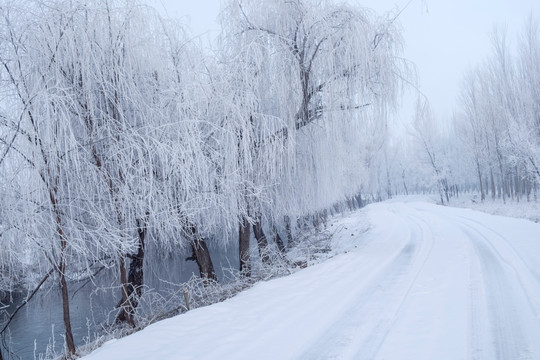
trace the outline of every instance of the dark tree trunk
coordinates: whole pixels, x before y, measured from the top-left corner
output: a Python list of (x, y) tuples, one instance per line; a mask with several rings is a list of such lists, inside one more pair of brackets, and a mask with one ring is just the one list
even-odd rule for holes
[(347, 198), (346, 202), (349, 209), (349, 211), (353, 211), (355, 210), (354, 205), (351, 199), (352, 198)]
[(199, 269), (200, 275), (206, 285), (210, 281), (217, 281), (217, 276), (216, 276), (211, 258), (208, 248), (204, 240), (200, 235), (195, 225), (189, 222), (185, 227), (184, 225), (184, 230), (190, 241), (192, 249), (192, 257), (188, 258), (190, 260), (194, 260), (197, 264)]
[(56, 268), (60, 278), (61, 291), (62, 299), (63, 319), (65, 330), (65, 339), (68, 352), (68, 357), (70, 358), (75, 354), (76, 350), (71, 327), (70, 314), (69, 294), (65, 275), (66, 273), (66, 257), (65, 259), (68, 244), (65, 235), (62, 224), (61, 212), (58, 207), (56, 186), (54, 189), (49, 191), (49, 197), (54, 210), (57, 230), (57, 233), (60, 239), (60, 257), (58, 267)]
[(531, 201), (531, 179), (529, 176), (527, 179), (527, 201)]
[(362, 193), (358, 193), (355, 197), (356, 197), (356, 201), (360, 209), (361, 208), (364, 206), (363, 201), (361, 194)]
[(484, 201), (485, 199), (485, 193), (482, 178), (482, 174), (480, 164), (478, 159), (477, 157), (476, 162), (477, 174), (478, 176), (480, 188), (481, 196), (481, 201)]
[(496, 195), (496, 187), (494, 179), (493, 169), (490, 166), (490, 177), (491, 187), (492, 199), (495, 199)]
[(447, 203), (448, 205), (449, 201), (449, 189), (448, 182), (446, 178), (444, 178), (443, 181), (444, 191)]
[(294, 241), (292, 233), (291, 224), (291, 220), (289, 216), (287, 214), (285, 217), (284, 215), (285, 230), (287, 238), (287, 248), (289, 248), (289, 249), (294, 245)]
[(267, 239), (263, 231), (261, 218), (259, 217), (253, 226), (254, 235), (257, 241), (260, 256), (264, 264), (269, 264), (270, 262), (268, 243)]
[(68, 290), (66, 279), (64, 274), (65, 270), (65, 262), (62, 260), (60, 267), (60, 277), (62, 298), (63, 310), (63, 319), (65, 328), (66, 344), (68, 351), (70, 356), (75, 354), (76, 350), (72, 333), (70, 317), (69, 295)]
[(406, 184), (405, 177), (405, 170), (403, 170), (402, 173), (402, 179), (403, 185), (406, 195), (410, 195), (409, 194)]
[(128, 283), (128, 278), (126, 268), (125, 260), (123, 256), (121, 256), (119, 265), (120, 271), (120, 277), (122, 286), (121, 290), (122, 294), (121, 299), (116, 308), (121, 308), (115, 320), (116, 323), (121, 323), (126, 322), (130, 327), (134, 328), (135, 326), (133, 315), (134, 311), (131, 305), (131, 301), (132, 287)]
[(281, 255), (284, 255), (286, 251), (286, 249), (283, 240), (279, 234), (279, 233), (275, 225), (273, 230), (274, 232), (274, 239), (279, 251)]
[(217, 277), (215, 273), (213, 265), (209, 251), (204, 239), (200, 238), (198, 239), (192, 239), (191, 243), (193, 255), (198, 266), (201, 278), (205, 281), (207, 285), (209, 281), (213, 281), (217, 282)]
[[(137, 229), (139, 241), (137, 253), (128, 256), (131, 260), (126, 282), (122, 282), (123, 286), (122, 293), (122, 299), (119, 304), (122, 308), (116, 319), (116, 322), (127, 322), (131, 327), (135, 326), (134, 318), (135, 312), (138, 306), (138, 301), (141, 296), (144, 283), (144, 270), (145, 240), (147, 232), (146, 221), (137, 219)], [(121, 269), (121, 278), (125, 279), (126, 277), (125, 263), (122, 260)]]
[(134, 299), (132, 303), (134, 308), (136, 308), (138, 304), (138, 299), (142, 294), (142, 289), (144, 282), (144, 268), (143, 270), (145, 251), (145, 240), (147, 232), (146, 223), (143, 221), (137, 219), (137, 230), (139, 239), (138, 252), (134, 255), (130, 256), (131, 260), (129, 272), (128, 277), (128, 282), (131, 286), (133, 291), (135, 291), (137, 296)]
[(514, 190), (516, 201), (518, 202), (520, 201), (521, 189), (521, 182), (519, 176), (519, 171), (517, 165), (515, 167), (515, 171), (514, 184), (515, 182)]
[(244, 217), (239, 227), (239, 255), (240, 265), (239, 269), (242, 274), (248, 277), (252, 276), (251, 275), (250, 258), (250, 246), (251, 226), (248, 221), (246, 217)]

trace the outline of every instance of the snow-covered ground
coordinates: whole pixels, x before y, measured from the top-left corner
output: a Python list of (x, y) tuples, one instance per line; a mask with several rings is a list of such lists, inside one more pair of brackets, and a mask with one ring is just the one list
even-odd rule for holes
[(450, 203), (450, 206), (468, 208), (496, 215), (508, 216), (518, 218), (528, 219), (535, 222), (540, 222), (540, 202), (533, 199), (529, 201), (525, 198), (520, 199), (519, 201), (510, 199), (505, 202), (501, 199), (488, 197), (483, 202), (478, 199), (481, 198), (477, 195), (464, 195), (457, 198), (453, 198)]
[[(349, 251), (289, 276), (261, 283), (229, 300), (162, 321), (126, 338), (107, 343), (85, 359), (335, 359), (540, 359), (540, 235), (540, 225), (529, 221), (490, 215), (465, 209), (438, 206), (424, 202), (405, 202), (393, 201), (373, 205), (334, 222), (337, 243), (348, 246)], [(368, 232), (362, 233), (366, 215), (372, 226)]]

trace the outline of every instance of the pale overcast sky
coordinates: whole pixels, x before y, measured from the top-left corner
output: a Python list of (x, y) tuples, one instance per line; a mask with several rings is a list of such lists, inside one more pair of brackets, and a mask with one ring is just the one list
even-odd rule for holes
[[(540, 20), (540, 0), (413, 0), (400, 17), (405, 43), (405, 57), (415, 63), (418, 70), (420, 89), (429, 98), (435, 115), (442, 120), (448, 119), (456, 106), (458, 92), (463, 76), (468, 69), (480, 63), (489, 55), (491, 48), (490, 35), (495, 25), (507, 26), (509, 33), (509, 39), (515, 42), (516, 36), (523, 27), (525, 21), (532, 12), (536, 18)], [(221, 0), (153, 0), (157, 7), (166, 12), (171, 17), (182, 17), (194, 34), (217, 34), (219, 27), (216, 21), (219, 12)], [(405, 6), (409, 0), (367, 0), (361, 1), (349, 0), (349, 2), (373, 9), (379, 13)], [(406, 118), (412, 116), (414, 99), (408, 96), (405, 101), (405, 108), (398, 116)], [(261, 0), (261, 7), (265, 2), (273, 0)]]

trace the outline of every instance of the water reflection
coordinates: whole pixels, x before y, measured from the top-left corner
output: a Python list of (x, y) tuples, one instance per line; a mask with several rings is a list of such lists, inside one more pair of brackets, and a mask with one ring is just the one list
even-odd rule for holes
[[(3, 348), (4, 359), (38, 359), (46, 353), (48, 347), (57, 352), (61, 352), (64, 345), (64, 331), (60, 288), (49, 279), (46, 284), (23, 309), (19, 311), (9, 326), (9, 331), (6, 340), (13, 354), (9, 354)], [(70, 311), (74, 338), (77, 346), (83, 345), (88, 339), (93, 340), (98, 332), (99, 325), (114, 318), (114, 308), (120, 297), (119, 282), (116, 268), (101, 272), (94, 280), (94, 284), (90, 283), (81, 288), (84, 282), (69, 282), (70, 298)], [(151, 264), (145, 263), (145, 284), (154, 291), (165, 294), (172, 290), (178, 290), (171, 283), (177, 284), (186, 281), (194, 274), (198, 274), (198, 269), (194, 261), (185, 262), (186, 252), (177, 252), (177, 254), (167, 254)], [(237, 264), (238, 260), (237, 249), (230, 249), (226, 251), (215, 249), (210, 249), (218, 278), (223, 279), (223, 268), (228, 268), (233, 264)], [(8, 310), (11, 314), (24, 300), (24, 294), (15, 298)], [(157, 255), (148, 248), (147, 259)]]

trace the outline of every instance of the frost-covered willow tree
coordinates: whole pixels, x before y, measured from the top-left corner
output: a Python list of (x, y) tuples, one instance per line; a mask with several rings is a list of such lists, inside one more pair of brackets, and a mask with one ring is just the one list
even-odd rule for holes
[(58, 79), (70, 92), (73, 99), (70, 108), (73, 115), (71, 125), (92, 172), (93, 182), (84, 183), (79, 192), (92, 193), (93, 202), (88, 205), (91, 216), (99, 215), (101, 227), (114, 236), (106, 236), (108, 245), (114, 244), (113, 261), (118, 262), (120, 278), (122, 286), (119, 319), (133, 325), (132, 315), (142, 286), (144, 247), (155, 194), (154, 168), (155, 152), (159, 149), (154, 132), (159, 114), (150, 101), (155, 92), (152, 79), (152, 63), (146, 59), (145, 52), (151, 50), (152, 37), (148, 34), (143, 38), (134, 30), (146, 25), (139, 10), (135, 7), (120, 7), (114, 2), (101, 4), (81, 3), (75, 5), (72, 23), (59, 48), (62, 52), (57, 56), (62, 77)]
[[(38, 263), (40, 258), (45, 259), (58, 275), (62, 296), (66, 343), (69, 353), (73, 354), (75, 349), (71, 328), (67, 279), (69, 272), (67, 264), (76, 262), (82, 253), (88, 254), (86, 236), (81, 237), (79, 224), (85, 220), (84, 215), (68, 204), (79, 199), (75, 190), (81, 180), (72, 169), (75, 163), (84, 174), (86, 163), (82, 162), (77, 149), (77, 141), (70, 125), (72, 119), (64, 88), (56, 76), (59, 72), (59, 47), (71, 18), (60, 18), (58, 9), (37, 4), (27, 4), (14, 8), (3, 8), (3, 21), (2, 38), (6, 43), (2, 57), (2, 63), (7, 79), (5, 87), (11, 107), (4, 124), (21, 134), (13, 145), (25, 166), (18, 169), (17, 178), (20, 182), (20, 188), (9, 190), (18, 192), (18, 211), (10, 222), (12, 227), (21, 230), (12, 235), (25, 238), (37, 245), (29, 255)], [(30, 10), (41, 14), (52, 23), (39, 22), (24, 16)]]
[(160, 103), (159, 108), (165, 121), (163, 125), (163, 132), (159, 139), (166, 150), (160, 157), (160, 169), (158, 177), (161, 183), (162, 195), (162, 207), (158, 212), (165, 220), (162, 230), (162, 236), (173, 238), (184, 238), (179, 245), (192, 251), (192, 256), (188, 258), (197, 262), (201, 277), (206, 280), (216, 281), (217, 278), (209, 250), (209, 242), (213, 240), (216, 248), (225, 248), (228, 244), (228, 234), (238, 212), (235, 194), (236, 168), (224, 168), (223, 158), (229, 154), (227, 145), (231, 139), (232, 130), (227, 127), (238, 111), (228, 97), (234, 95), (234, 85), (226, 72), (219, 72), (215, 61), (202, 53), (186, 36), (178, 24), (168, 21), (162, 21), (164, 40), (161, 53), (162, 65), (158, 78), (160, 93), (156, 98)]
[(252, 228), (264, 263), (269, 263), (267, 234), (272, 232), (281, 251), (286, 248), (278, 233), (284, 228), (290, 246), (292, 239), (291, 220), (320, 214), (331, 206), (369, 188), (384, 139), (387, 111), (395, 102), (405, 67), (400, 60), (401, 39), (394, 23), (395, 17), (378, 18), (370, 11), (326, 1), (273, 1), (262, 9), (256, 1), (230, 1), (223, 14), (223, 32), (217, 56), (204, 55), (176, 23), (164, 20), (140, 3), (110, 0), (88, 1), (39, 0), (1, 5), (0, 49), (2, 97), (0, 101), (2, 190), (1, 285), (10, 289), (7, 279), (44, 279), (51, 275), (60, 282), (68, 354), (76, 353), (70, 328), (69, 281), (92, 275), (97, 268), (115, 268), (119, 283), (117, 319), (133, 326), (144, 283), (144, 264), (157, 260), (147, 258), (145, 249), (149, 244), (168, 251), (191, 250), (205, 281), (217, 280), (208, 247), (226, 247), (238, 232), (241, 269), (249, 273), (249, 241)]
[(399, 57), (402, 45), (400, 34), (394, 23), (395, 16), (377, 17), (369, 10), (328, 1), (274, 1), (262, 7), (257, 1), (234, 1), (229, 2), (222, 16), (224, 30), (222, 45), (225, 50), (237, 54), (243, 50), (246, 55), (240, 59), (244, 76), (241, 90), (253, 94), (253, 106), (245, 116), (244, 122), (254, 136), (252, 151), (255, 155), (249, 164), (243, 164), (262, 191), (256, 195), (260, 198), (267, 197), (267, 201), (249, 205), (251, 213), (240, 222), (240, 232), (253, 222), (256, 238), (263, 219), (271, 223), (282, 222), (283, 217), (302, 216), (319, 212), (332, 204), (358, 192), (367, 177), (362, 173), (366, 160), (366, 151), (374, 140), (365, 135), (384, 134), (386, 110), (396, 102), (400, 81), (406, 67)]
[(105, 266), (120, 260), (123, 304), (129, 296), (124, 257), (138, 247), (133, 233), (144, 210), (140, 178), (152, 172), (143, 166), (149, 163), (140, 122), (149, 115), (143, 101), (147, 94), (137, 91), (148, 87), (135, 84), (144, 72), (133, 59), (127, 34), (128, 25), (116, 19), (120, 12), (112, 3), (54, 2), (31, 2), (4, 10), (5, 26), (3, 33), (8, 43), (2, 61), (9, 80), (7, 88), (13, 105), (5, 125), (18, 124), (19, 140), (16, 145), (19, 155), (26, 167), (18, 170), (17, 176), (21, 184), (17, 217), (12, 222), (12, 226), (20, 230), (17, 236), (25, 236), (35, 243), (33, 257), (40, 253), (57, 274), (61, 284), (67, 350), (71, 354), (75, 353), (74, 339), (71, 333), (68, 282), (70, 272), (90, 271), (96, 262)]
[[(197, 62), (178, 29), (155, 16), (147, 7), (135, 3), (125, 4), (113, 1), (34, 1), (2, 7), (2, 139), (4, 146), (12, 148), (1, 178), (13, 180), (4, 183), (2, 197), (9, 198), (12, 211), (2, 213), (3, 243), (30, 245), (16, 247), (20, 252), (15, 261), (5, 261), (3, 265), (18, 262), (34, 265), (34, 273), (47, 273), (50, 267), (58, 276), (61, 286), (68, 353), (73, 354), (75, 350), (70, 324), (68, 281), (72, 274), (86, 272), (90, 276), (96, 266), (118, 266), (121, 285), (118, 320), (134, 324), (133, 317), (142, 288), (145, 247), (148, 239), (157, 240), (160, 246), (203, 247), (202, 232), (216, 227), (216, 178), (209, 143), (215, 128), (202, 114), (195, 68)], [(201, 275), (214, 278), (213, 270), (201, 271)], [(2, 251), (2, 258), (14, 253)], [(4, 272), (13, 274), (14, 265)]]

